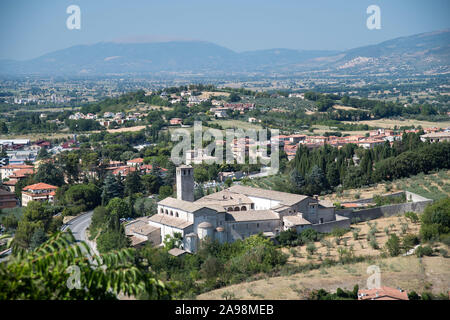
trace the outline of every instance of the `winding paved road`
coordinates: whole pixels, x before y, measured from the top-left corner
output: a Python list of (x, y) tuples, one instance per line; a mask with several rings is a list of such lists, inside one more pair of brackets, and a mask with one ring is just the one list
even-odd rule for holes
[(62, 229), (62, 231), (66, 230), (67, 228), (71, 230), (74, 236), (77, 241), (86, 241), (86, 235), (85, 233), (90, 224), (93, 212), (94, 211), (89, 211), (89, 212), (82, 214), (79, 216), (69, 221)]
[(82, 214), (75, 218), (71, 220), (63, 226), (62, 231), (69, 229), (71, 230), (74, 236), (77, 241), (83, 241), (87, 243), (93, 252), (98, 255), (98, 251), (97, 251), (95, 243), (86, 238), (86, 230), (89, 226), (91, 222), (93, 211), (89, 211), (89, 212)]
[[(77, 241), (82, 241), (86, 242), (94, 253), (99, 254), (96, 248), (95, 243), (91, 241), (86, 238), (86, 229), (89, 227), (93, 213), (93, 211), (89, 211), (73, 219), (66, 224), (61, 228), (61, 231), (65, 231), (66, 229), (70, 229), (74, 236)], [(0, 258), (0, 262), (6, 261), (8, 258), (8, 256), (11, 252), (11, 250), (8, 251), (10, 252), (4, 253), (6, 257)]]

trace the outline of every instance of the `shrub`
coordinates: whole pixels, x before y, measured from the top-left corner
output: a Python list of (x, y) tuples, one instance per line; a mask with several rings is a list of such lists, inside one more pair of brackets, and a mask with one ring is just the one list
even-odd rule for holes
[(354, 252), (353, 248), (349, 248), (349, 249), (341, 247), (340, 247), (337, 249), (339, 257), (339, 261), (342, 263), (347, 263), (353, 260), (354, 256)]
[(422, 237), (426, 240), (438, 239), (440, 235), (450, 233), (450, 197), (447, 197), (436, 202), (426, 207), (423, 214), (421, 216), (422, 224), (421, 229), (421, 233)]
[(312, 255), (317, 251), (317, 249), (314, 243), (313, 242), (309, 242), (306, 248), (306, 249), (309, 254)]
[(429, 246), (420, 246), (416, 249), (416, 253), (417, 257), (430, 256), (432, 256), (433, 252), (433, 249)]
[(419, 300), (421, 299), (419, 295), (414, 291), (412, 291), (408, 293), (408, 299), (411, 300)]
[(442, 241), (445, 245), (450, 246), (450, 234), (444, 234), (446, 235), (441, 235), (440, 237), (440, 241)]
[(400, 240), (396, 234), (392, 234), (389, 238), (385, 245), (390, 255), (394, 257), (394, 256), (398, 256), (400, 253)]
[(402, 223), (401, 226), (401, 230), (402, 234), (404, 234), (408, 231), (409, 227), (408, 223)]
[(370, 244), (371, 247), (376, 250), (379, 249), (379, 246), (375, 237), (372, 237), (369, 244)]
[(413, 223), (417, 223), (419, 220), (419, 218), (417, 214), (413, 212), (407, 212), (406, 214), (405, 212), (405, 217), (411, 221)]
[(406, 251), (412, 248), (420, 242), (418, 237), (416, 235), (412, 234), (408, 234), (404, 236), (403, 239), (402, 243), (403, 247)]

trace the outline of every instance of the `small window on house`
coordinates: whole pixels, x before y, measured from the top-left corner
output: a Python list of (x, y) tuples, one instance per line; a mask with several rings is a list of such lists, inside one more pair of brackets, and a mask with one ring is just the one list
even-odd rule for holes
[(179, 213), (177, 211), (175, 214), (175, 217), (179, 217)]

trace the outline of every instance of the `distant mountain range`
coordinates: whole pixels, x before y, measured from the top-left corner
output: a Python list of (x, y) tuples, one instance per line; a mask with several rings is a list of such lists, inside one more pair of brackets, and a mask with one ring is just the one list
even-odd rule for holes
[(180, 41), (149, 43), (128, 43), (104, 42), (91, 45), (79, 45), (49, 53), (37, 58), (26, 61), (0, 60), (0, 75), (6, 75), (99, 76), (111, 75), (204, 74), (225, 75), (234, 74), (269, 74), (288, 75), (307, 72), (327, 72), (335, 74), (393, 75), (418, 74), (442, 74), (450, 71), (450, 29), (398, 38), (375, 45), (361, 47), (345, 51), (322, 51), (279, 49), (260, 50), (238, 53), (224, 47), (212, 43), (200, 41)]

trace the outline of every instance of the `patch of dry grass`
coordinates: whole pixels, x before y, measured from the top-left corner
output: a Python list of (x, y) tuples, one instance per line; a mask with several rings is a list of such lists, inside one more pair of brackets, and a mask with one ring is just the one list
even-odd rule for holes
[(426, 121), (411, 119), (402, 120), (384, 119), (379, 119), (377, 120), (367, 120), (355, 122), (349, 121), (344, 121), (344, 123), (351, 123), (366, 124), (373, 127), (391, 128), (392, 130), (395, 126), (399, 127), (406, 126), (421, 126), (424, 128), (436, 127), (441, 128), (445, 128), (450, 127), (450, 121), (440, 122), (436, 122)]
[(381, 286), (398, 287), (408, 291), (413, 290), (420, 293), (429, 290), (436, 294), (449, 291), (450, 285), (450, 268), (449, 259), (438, 256), (432, 257), (425, 257), (421, 259), (414, 256), (381, 259), (377, 258), (371, 261), (345, 265), (339, 265), (324, 269), (319, 269), (297, 274), (263, 279), (251, 282), (238, 284), (226, 287), (199, 295), (197, 299), (201, 300), (205, 299), (220, 300), (224, 292), (233, 293), (236, 299), (247, 299), (251, 300), (268, 299), (280, 300), (285, 299), (306, 299), (311, 291), (323, 288), (328, 291), (335, 292), (338, 287), (350, 290), (357, 284), (361, 288), (367, 288), (367, 268), (371, 265), (378, 265), (381, 271)]

